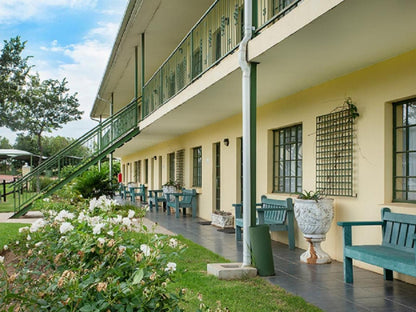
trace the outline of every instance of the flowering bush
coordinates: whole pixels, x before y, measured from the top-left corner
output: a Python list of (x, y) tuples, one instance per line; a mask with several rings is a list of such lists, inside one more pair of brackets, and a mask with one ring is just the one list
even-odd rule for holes
[[(4, 258), (0, 256), (0, 310), (22, 311), (180, 311), (178, 304), (183, 298), (182, 290), (174, 294), (166, 288), (174, 276), (176, 264), (169, 260), (184, 248), (175, 238), (145, 233), (147, 229), (136, 217), (142, 212), (127, 208), (123, 209), (112, 200), (102, 197), (90, 201), (89, 207), (72, 211), (65, 209), (59, 211), (51, 210), (44, 211), (45, 219), (37, 221), (29, 227), (21, 228), (19, 240), (12, 247), (9, 243), (8, 249), (19, 255), (24, 255), (15, 270), (7, 270), (3, 263)], [(134, 229), (143, 231), (139, 241), (128, 237), (125, 232)]]

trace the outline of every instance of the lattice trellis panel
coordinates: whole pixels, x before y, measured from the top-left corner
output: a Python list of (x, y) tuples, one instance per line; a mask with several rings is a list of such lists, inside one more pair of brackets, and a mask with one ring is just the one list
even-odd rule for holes
[(322, 194), (336, 196), (354, 196), (353, 191), (353, 151), (354, 145), (353, 139), (354, 135), (353, 131), (354, 119), (356, 117), (351, 109), (348, 108), (343, 110), (316, 117), (316, 189)]

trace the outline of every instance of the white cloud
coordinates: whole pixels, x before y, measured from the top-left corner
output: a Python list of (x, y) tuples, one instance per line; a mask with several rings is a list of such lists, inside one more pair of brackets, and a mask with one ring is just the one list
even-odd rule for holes
[(24, 21), (30, 19), (41, 19), (48, 18), (48, 8), (53, 7), (57, 7), (77, 9), (87, 9), (96, 8), (98, 0), (36, 0), (38, 1), (30, 0), (1, 1), (0, 2), (0, 23), (6, 23), (4, 24), (15, 23), (18, 21)]
[(114, 23), (100, 23), (98, 28), (91, 29), (83, 41), (78, 43), (67, 46), (60, 46), (58, 41), (54, 40), (49, 47), (42, 47), (43, 51), (48, 51), (54, 53), (61, 53), (72, 61), (61, 64), (57, 67), (51, 66), (50, 62), (46, 61), (37, 64), (36, 68), (39, 72), (42, 79), (52, 78), (61, 79), (66, 77), (68, 81), (68, 85), (72, 92), (78, 92), (78, 98), (81, 104), (81, 108), (85, 113), (88, 116), (95, 98), (103, 73), (111, 51), (112, 45), (118, 29), (118, 25)]

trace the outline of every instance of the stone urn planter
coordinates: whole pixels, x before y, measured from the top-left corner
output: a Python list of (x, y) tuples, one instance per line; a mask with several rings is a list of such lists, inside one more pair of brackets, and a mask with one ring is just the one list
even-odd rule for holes
[(234, 219), (233, 215), (229, 212), (220, 211), (216, 211), (211, 214), (211, 225), (213, 225), (222, 228), (233, 228), (234, 226)]
[(305, 263), (312, 264), (323, 264), (331, 262), (331, 258), (321, 247), (321, 242), (326, 239), (326, 234), (329, 230), (334, 216), (334, 210), (333, 199), (301, 199), (295, 199), (294, 212), (297, 223), (305, 238), (309, 245), (308, 250), (300, 256), (300, 260)]
[(163, 185), (162, 186), (163, 194), (167, 201), (174, 201), (176, 197), (172, 196), (168, 196), (167, 193), (177, 193), (181, 192), (181, 189), (182, 187), (179, 182), (178, 182), (171, 180), (169, 181)]

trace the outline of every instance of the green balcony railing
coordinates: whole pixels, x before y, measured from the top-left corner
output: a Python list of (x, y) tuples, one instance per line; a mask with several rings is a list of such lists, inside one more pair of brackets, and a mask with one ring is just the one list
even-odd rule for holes
[[(62, 184), (83, 172), (91, 165), (97, 162), (122, 144), (126, 140), (131, 138), (131, 134), (138, 134), (138, 111), (142, 101), (133, 99), (133, 101), (111, 117), (101, 123), (58, 153), (48, 159), (29, 173), (17, 181), (13, 184), (14, 194), (14, 210), (15, 214), (27, 207), (35, 200), (41, 197), (49, 194)], [(68, 165), (67, 159), (72, 155), (82, 155), (75, 164)]]
[[(217, 0), (213, 4), (185, 37), (167, 59), (159, 68), (145, 85), (143, 92), (143, 105), (142, 118), (146, 117), (161, 106), (226, 56), (237, 48), (243, 36), (244, 28), (244, 16), (243, 12), (244, 0)], [(257, 11), (258, 31), (283, 16), (296, 6), (302, 0), (257, 0)]]

